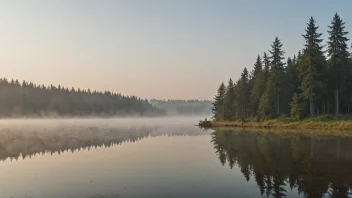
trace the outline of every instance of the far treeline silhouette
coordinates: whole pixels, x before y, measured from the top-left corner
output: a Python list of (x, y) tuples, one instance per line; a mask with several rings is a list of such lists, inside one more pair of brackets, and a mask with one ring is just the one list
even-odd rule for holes
[[(253, 70), (250, 74), (245, 67), (240, 77), (235, 83), (230, 79), (226, 87), (223, 82), (219, 88), (213, 103), (213, 111), (215, 120), (221, 121), (254, 118), (258, 120), (286, 115), (290, 115), (292, 119), (298, 120), (304, 117), (330, 114), (332, 115), (347, 114), (351, 113), (352, 101), (352, 58), (348, 51), (348, 33), (345, 29), (345, 24), (336, 12), (329, 27), (328, 34), (329, 36), (326, 45), (323, 44), (322, 34), (318, 32), (318, 27), (313, 17), (310, 18), (303, 36), (305, 43), (304, 48), (296, 55), (284, 62), (284, 52), (281, 41), (276, 37), (268, 54), (264, 53), (262, 57), (258, 54)], [(328, 48), (324, 52), (324, 46)]]
[(6, 78), (0, 79), (0, 117), (38, 116), (114, 116), (141, 115), (147, 116), (162, 115), (166, 114), (166, 112), (155, 107), (146, 100), (143, 100), (134, 96), (126, 96), (108, 91), (103, 92), (77, 89), (73, 88), (70, 89), (59, 86), (61, 85), (55, 86), (51, 85), (47, 87), (43, 85), (38, 85), (24, 81), (21, 83), (17, 80), (13, 80), (9, 81)]

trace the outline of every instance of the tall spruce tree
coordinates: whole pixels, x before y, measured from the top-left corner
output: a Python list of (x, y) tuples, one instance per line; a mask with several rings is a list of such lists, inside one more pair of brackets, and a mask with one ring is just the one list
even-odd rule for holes
[[(263, 103), (261, 106), (263, 111), (267, 114), (269, 109), (271, 110), (270, 114), (274, 115), (272, 114), (280, 115), (280, 107), (282, 104), (283, 97), (284, 82), (284, 64), (282, 61), (284, 58), (284, 51), (282, 50), (282, 46), (281, 42), (277, 36), (275, 40), (271, 46), (273, 50), (269, 51), (270, 55), (270, 70), (267, 85), (263, 97), (268, 97), (264, 99), (263, 98)], [(266, 107), (265, 106), (265, 105), (271, 105)], [(274, 106), (270, 106), (273, 105), (274, 103)], [(274, 108), (275, 112), (273, 110)]]
[(263, 69), (261, 57), (258, 54), (256, 62), (254, 65), (254, 68), (252, 73), (253, 79), (253, 85), (251, 91), (250, 102), (251, 112), (252, 114), (256, 114), (258, 110), (260, 99), (264, 90), (265, 86), (265, 82)]
[(249, 74), (247, 68), (244, 68), (243, 72), (241, 74), (240, 80), (239, 80), (235, 90), (236, 96), (236, 105), (238, 112), (238, 117), (244, 119), (242, 118), (248, 117), (249, 113), (249, 106), (250, 90), (248, 89), (249, 83)]
[(302, 55), (301, 51), (298, 51), (297, 58), (296, 57), (296, 62), (297, 72), (299, 72), (299, 68), (300, 62), (302, 59)]
[(225, 111), (224, 115), (225, 115), (224, 119), (227, 120), (231, 120), (233, 119), (235, 115), (233, 114), (235, 113), (234, 110), (235, 92), (234, 87), (235, 86), (231, 78), (230, 78), (228, 83), (225, 95)]
[(254, 78), (259, 75), (262, 71), (263, 67), (261, 58), (259, 54), (257, 56), (256, 62), (255, 62), (253, 70), (252, 69), (251, 74), (252, 78)]
[(330, 29), (328, 32), (329, 35), (328, 46), (329, 65), (330, 73), (333, 77), (334, 81), (333, 85), (334, 83), (335, 111), (336, 115), (339, 115), (340, 106), (340, 98), (339, 96), (341, 91), (344, 87), (344, 82), (346, 82), (348, 67), (347, 69), (348, 63), (348, 57), (349, 57), (347, 41), (350, 40), (345, 36), (349, 33), (345, 29), (345, 24), (336, 12), (329, 28)]
[(298, 91), (299, 83), (297, 67), (296, 61), (296, 57), (295, 55), (293, 59), (290, 58), (290, 56), (287, 60), (287, 65), (285, 69), (286, 79), (285, 77), (286, 83), (285, 81), (286, 89), (285, 88), (286, 97), (287, 101), (290, 101), (294, 93)]
[(266, 84), (264, 92), (261, 98), (260, 97), (259, 109), (259, 113), (261, 117), (264, 116), (270, 116), (274, 115), (275, 111), (275, 88), (274, 81), (269, 78), (267, 83)]
[(268, 56), (266, 52), (264, 52), (263, 58), (264, 68), (263, 72), (264, 84), (264, 89), (259, 102), (258, 111), (260, 116), (266, 116), (272, 114), (274, 107), (274, 91), (273, 82), (269, 81), (270, 67), (270, 61)]
[(265, 51), (263, 56), (264, 70), (264, 82), (266, 83), (268, 79), (269, 75), (270, 67), (270, 62), (269, 57), (268, 57), (266, 52)]
[(226, 87), (223, 82), (222, 82), (218, 89), (217, 94), (214, 98), (214, 100), (212, 110), (214, 116), (213, 116), (215, 120), (220, 121), (224, 120), (225, 115), (225, 99)]
[(321, 81), (321, 75), (324, 68), (324, 62), (325, 60), (322, 49), (324, 47), (321, 45), (322, 41), (320, 38), (322, 34), (317, 32), (318, 26), (316, 26), (315, 21), (312, 16), (309, 21), (308, 26), (305, 31), (306, 31), (305, 35), (301, 35), (305, 38), (305, 46), (302, 59), (299, 66), (300, 73), (302, 94), (303, 98), (309, 100), (310, 111), (310, 115), (313, 116), (315, 115), (314, 97), (319, 93), (322, 82)]

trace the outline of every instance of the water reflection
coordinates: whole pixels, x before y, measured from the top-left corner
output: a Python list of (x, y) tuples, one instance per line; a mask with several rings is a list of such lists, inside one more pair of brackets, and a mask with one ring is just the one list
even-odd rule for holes
[(261, 194), (270, 197), (286, 197), (288, 189), (296, 189), (301, 196), (308, 197), (347, 197), (351, 196), (352, 181), (352, 137), (343, 137), (311, 136), (302, 134), (255, 132), (239, 130), (222, 129), (212, 133), (212, 142), (222, 166), (226, 164), (232, 169), (235, 165), (239, 167), (246, 181), (255, 180)]
[(138, 124), (140, 125), (133, 126), (126, 124), (122, 124), (118, 126), (101, 126), (71, 125), (66, 124), (46, 127), (41, 126), (28, 128), (24, 127), (16, 127), (12, 126), (7, 128), (0, 128), (0, 160), (4, 161), (8, 159), (13, 160), (17, 160), (20, 158), (30, 158), (38, 154), (43, 154), (48, 153), (52, 154), (56, 153), (60, 154), (66, 152), (72, 152), (101, 147), (109, 147), (121, 144), (125, 142), (135, 142), (145, 138), (166, 135), (166, 136), (195, 135), (202, 135), (207, 134), (195, 127), (189, 127), (185, 130), (173, 130), (173, 126), (146, 125)]
[[(0, 123), (0, 160), (6, 161), (1, 163), (0, 197), (20, 197), (25, 194), (40, 198), (53, 197), (67, 198), (76, 197), (80, 198), (97, 197), (129, 197), (133, 198), (148, 197), (295, 197), (351, 197), (352, 179), (352, 137), (344, 136), (329, 136), (292, 133), (263, 132), (223, 129), (205, 132), (193, 126), (194, 121), (177, 122), (142, 121), (110, 120), (90, 121), (41, 122), (35, 123), (31, 122), (18, 124)], [(32, 156), (46, 153), (55, 155), (38, 156), (29, 160)], [(113, 147), (108, 149), (103, 148), (94, 150), (99, 147)], [(20, 158), (25, 160), (12, 161)], [(76, 152), (71, 154), (65, 152)]]

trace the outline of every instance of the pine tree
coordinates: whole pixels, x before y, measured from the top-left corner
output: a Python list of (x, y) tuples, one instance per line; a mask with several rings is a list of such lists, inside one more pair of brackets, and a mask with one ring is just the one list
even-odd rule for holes
[(268, 80), (270, 68), (270, 61), (268, 55), (267, 57), (267, 53), (264, 52), (263, 58), (264, 66), (264, 82), (266, 83)]
[(298, 52), (297, 59), (297, 63), (300, 59), (301, 61), (302, 55), (300, 49)]
[(274, 100), (273, 93), (274, 93), (273, 84), (273, 83), (269, 81), (270, 67), (270, 61), (268, 56), (266, 52), (264, 52), (263, 59), (264, 67), (263, 74), (264, 84), (264, 88), (263, 92), (259, 101), (258, 111), (261, 116), (266, 116), (272, 113), (273, 109), (273, 105), (272, 104)]
[(226, 85), (225, 87), (224, 83), (221, 83), (220, 87), (218, 89), (217, 94), (214, 98), (213, 107), (212, 106), (212, 111), (214, 115), (214, 119), (217, 120), (224, 120), (225, 107), (225, 103), (224, 98), (225, 100)]
[(258, 53), (256, 61), (254, 65), (254, 67), (251, 73), (252, 78), (254, 78), (259, 75), (262, 71), (263, 67), (261, 58), (259, 54)]
[[(284, 85), (283, 87), (284, 77), (284, 63), (281, 61), (285, 58), (283, 56), (285, 51), (281, 50), (282, 46), (281, 42), (278, 37), (276, 37), (274, 43), (271, 45), (272, 49), (270, 52), (270, 70), (267, 83), (266, 88), (264, 92), (263, 97), (267, 97), (262, 99), (260, 104), (262, 113), (267, 114), (273, 114), (280, 115), (280, 108), (283, 98), (283, 94)], [(276, 106), (271, 106), (274, 104)]]
[(254, 68), (252, 73), (253, 79), (253, 86), (251, 92), (250, 100), (251, 112), (255, 114), (257, 113), (261, 96), (262, 96), (265, 86), (264, 71), (263, 73), (262, 62), (261, 58), (258, 54), (256, 62), (254, 65)]
[(227, 120), (231, 120), (233, 119), (235, 115), (234, 108), (235, 95), (234, 84), (231, 78), (230, 77), (228, 84), (225, 95), (225, 111), (224, 115), (225, 115), (224, 119)]
[(275, 90), (274, 81), (269, 79), (267, 83), (266, 82), (266, 87), (264, 92), (261, 98), (260, 97), (259, 110), (261, 116), (270, 116), (274, 114), (275, 108)]
[(290, 58), (290, 56), (287, 60), (287, 65), (285, 69), (285, 77), (286, 75), (285, 82), (285, 87), (286, 85), (285, 94), (285, 99), (286, 101), (290, 101), (294, 93), (298, 91), (297, 90), (299, 86), (299, 82), (297, 70), (296, 58), (295, 55), (293, 59)]
[(339, 108), (340, 100), (339, 96), (341, 91), (342, 86), (344, 86), (343, 82), (346, 80), (347, 76), (346, 74), (347, 70), (346, 68), (348, 63), (348, 57), (349, 57), (347, 41), (350, 40), (345, 36), (349, 33), (343, 29), (345, 29), (345, 21), (344, 23), (336, 12), (331, 23), (330, 30), (328, 31), (329, 35), (328, 46), (328, 55), (330, 59), (329, 62), (330, 69), (330, 73), (333, 75), (335, 87), (334, 89), (335, 105), (335, 112), (337, 116), (339, 113)]
[(235, 104), (239, 115), (238, 116), (243, 119), (243, 118), (248, 117), (249, 103), (250, 94), (250, 90), (248, 89), (249, 77), (248, 71), (247, 68), (244, 68), (243, 73), (242, 71), (240, 79), (238, 82), (235, 90), (236, 96)]
[(270, 61), (268, 56), (266, 52), (264, 52), (263, 58), (264, 68), (263, 73), (263, 77), (264, 85), (263, 92), (259, 101), (258, 109), (259, 115), (264, 116), (271, 114), (272, 114), (273, 108), (273, 104), (272, 104), (275, 98), (274, 98), (272, 94), (274, 93), (273, 84), (272, 82), (269, 81), (270, 67)]
[(315, 21), (313, 17), (311, 17), (306, 30), (306, 34), (302, 35), (306, 41), (303, 56), (299, 66), (300, 73), (302, 94), (303, 98), (309, 100), (310, 110), (310, 115), (313, 116), (315, 115), (314, 97), (317, 95), (321, 86), (321, 77), (322, 71), (324, 67), (324, 57), (322, 49), (323, 48), (321, 44), (322, 40), (320, 38), (322, 34), (317, 32), (318, 26), (315, 25)]

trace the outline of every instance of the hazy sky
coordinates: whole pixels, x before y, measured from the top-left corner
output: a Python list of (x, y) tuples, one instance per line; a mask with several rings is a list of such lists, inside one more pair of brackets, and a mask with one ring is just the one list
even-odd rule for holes
[(328, 37), (326, 31), (335, 12), (339, 13), (341, 17), (346, 23), (346, 29), (352, 33), (352, 0), (296, 0), (292, 1), (272, 0), (240, 0), (123, 0), (2, 0), (0, 6), (0, 76), (32, 81), (41, 84), (51, 84), (112, 91), (130, 95), (136, 95), (144, 98), (203, 99), (211, 99), (222, 80), (227, 82), (230, 77), (237, 79), (244, 67), (251, 69), (258, 53), (262, 54), (269, 49), (276, 35), (281, 39), (287, 55), (291, 56), (303, 47), (303, 35), (309, 16), (314, 16), (324, 37)]

